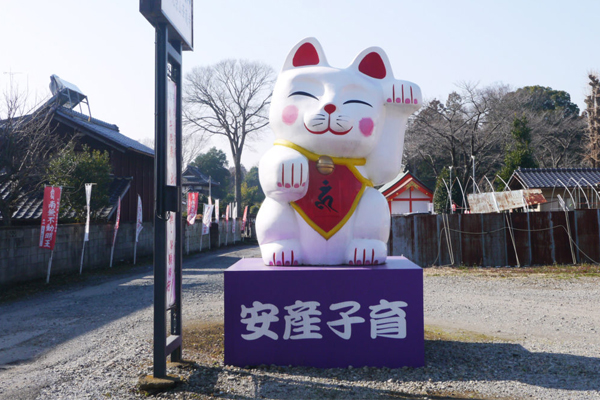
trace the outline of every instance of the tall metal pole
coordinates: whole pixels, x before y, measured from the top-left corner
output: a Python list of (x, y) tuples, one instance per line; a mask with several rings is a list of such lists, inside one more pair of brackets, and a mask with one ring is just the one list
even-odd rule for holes
[(449, 181), (450, 188), (449, 189), (449, 194), (450, 206), (451, 214), (455, 213), (453, 212), (452, 191), (452, 166), (449, 167), (449, 172), (450, 176)]
[(476, 194), (475, 185), (475, 156), (473, 155), (471, 155), (472, 161), (472, 165), (473, 187), (473, 194)]
[(168, 33), (166, 24), (156, 24), (156, 68), (155, 85), (156, 89), (155, 108), (155, 202), (154, 231), (154, 358), (154, 377), (161, 378), (166, 377), (166, 338), (167, 334), (166, 317), (166, 255), (167, 251), (166, 234), (166, 216), (164, 200), (164, 196), (166, 181), (166, 152), (167, 118), (167, 51)]

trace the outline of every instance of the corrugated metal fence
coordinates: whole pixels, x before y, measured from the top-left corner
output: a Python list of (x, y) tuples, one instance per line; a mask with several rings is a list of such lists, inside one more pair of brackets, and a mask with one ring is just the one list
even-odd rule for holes
[(432, 215), (393, 216), (389, 248), (390, 255), (403, 255), (422, 267), (436, 265), (499, 266), (565, 264), (600, 262), (600, 209), (586, 209), (567, 212), (557, 211), (550, 212)]

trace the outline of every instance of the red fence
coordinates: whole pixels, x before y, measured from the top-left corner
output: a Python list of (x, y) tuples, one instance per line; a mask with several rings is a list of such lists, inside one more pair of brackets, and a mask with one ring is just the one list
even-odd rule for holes
[(422, 267), (434, 265), (471, 265), (488, 266), (565, 264), (600, 262), (600, 209), (587, 209), (567, 212), (560, 211), (544, 212), (485, 214), (454, 214), (397, 216), (393, 216), (389, 249), (391, 255), (403, 255)]

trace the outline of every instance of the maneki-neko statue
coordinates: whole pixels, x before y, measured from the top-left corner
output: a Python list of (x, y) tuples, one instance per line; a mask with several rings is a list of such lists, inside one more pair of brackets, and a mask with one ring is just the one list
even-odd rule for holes
[(319, 42), (312, 37), (297, 44), (289, 54), (275, 85), (270, 112), (270, 123), (276, 137), (274, 145), (262, 158), (259, 165), (260, 182), (266, 197), (257, 216), (256, 229), (263, 260), (266, 265), (344, 265), (367, 266), (385, 263), (390, 225), (389, 207), (383, 195), (374, 187), (388, 182), (400, 172), (406, 124), (409, 116), (420, 108), (422, 100), (420, 88), (413, 83), (394, 79), (388, 58), (381, 48), (372, 47), (361, 52), (347, 69), (329, 67)]

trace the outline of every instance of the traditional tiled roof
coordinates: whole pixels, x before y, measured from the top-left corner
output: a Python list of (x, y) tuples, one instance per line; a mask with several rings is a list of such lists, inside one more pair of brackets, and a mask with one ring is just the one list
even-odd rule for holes
[(408, 173), (408, 171), (401, 171), (394, 179), (380, 187), (379, 191), (383, 193), (385, 192), (403, 179)]
[[(40, 190), (36, 191), (22, 199), (13, 214), (12, 219), (22, 221), (33, 221), (41, 219), (43, 203), (43, 187)], [(127, 192), (131, 184), (132, 178), (114, 177), (109, 188), (109, 205), (99, 210), (99, 218), (103, 220), (109, 220), (116, 209), (118, 198), (124, 196)], [(9, 183), (0, 186), (0, 197), (4, 198), (7, 195)], [(69, 218), (75, 216), (70, 210), (62, 209), (60, 218)], [(1, 213), (0, 219), (2, 219)]]
[(525, 188), (546, 188), (561, 187), (565, 186), (570, 187), (576, 187), (578, 184), (583, 187), (590, 187), (590, 185), (596, 185), (600, 184), (600, 168), (518, 168), (512, 175), (508, 183), (509, 187), (521, 186)]
[(57, 107), (55, 114), (55, 118), (59, 121), (68, 125), (79, 128), (85, 133), (100, 141), (112, 146), (134, 151), (154, 157), (154, 150), (143, 144), (120, 133), (117, 125), (107, 123), (103, 121), (94, 118), (90, 118), (86, 115), (64, 107)]
[[(187, 187), (209, 187), (209, 177), (200, 171), (200, 169), (194, 166), (188, 166), (182, 174), (182, 186)], [(210, 184), (214, 186), (219, 186), (221, 183), (211, 180)]]
[(423, 189), (424, 193), (428, 192), (432, 195), (433, 192), (422, 182), (407, 170), (398, 174), (396, 178), (395, 178), (378, 189), (386, 198), (393, 197), (408, 184), (412, 182), (416, 183), (419, 187)]

